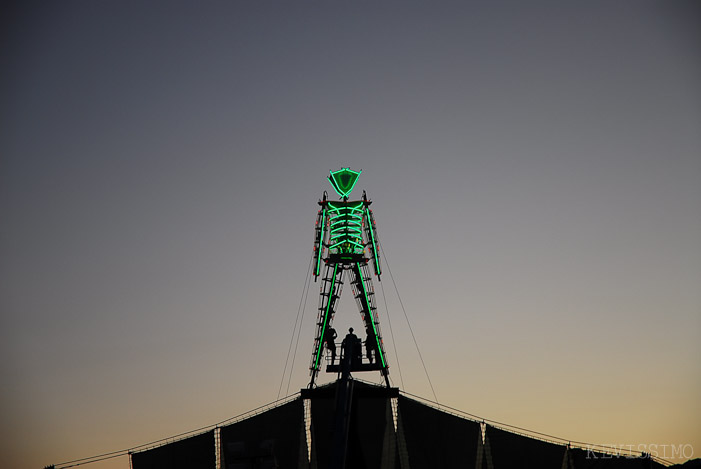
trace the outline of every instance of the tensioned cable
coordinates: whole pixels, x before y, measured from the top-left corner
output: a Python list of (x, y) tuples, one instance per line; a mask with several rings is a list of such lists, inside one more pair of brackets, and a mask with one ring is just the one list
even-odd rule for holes
[(401, 393), (434, 405), (443, 409), (447, 409), (462, 415), (470, 417), (476, 421), (480, 421), (487, 422), (501, 426), (522, 431), (531, 434), (536, 434), (544, 437), (549, 438), (553, 441), (557, 440), (578, 443), (566, 439), (516, 426), (493, 420), (489, 419), (454, 408), (447, 405), (432, 401), (406, 391), (401, 391)]
[(380, 244), (380, 250), (387, 266), (387, 269), (389, 273), (399, 300), (403, 313), (405, 317), (413, 340), (416, 348), (425, 373), (431, 389), (433, 395), (436, 402), (439, 402), (437, 397), (433, 386), (417, 341), (404, 306), (391, 270), (384, 248)]
[[(157, 440), (127, 449), (69, 461), (53, 465), (57, 469), (64, 469), (128, 455), (138, 449), (156, 447), (166, 443), (170, 440), (177, 441), (181, 437), (188, 435), (194, 436), (202, 432), (218, 428), (228, 423), (262, 413), (264, 409), (271, 408), (296, 398), (298, 392), (294, 395), (285, 397), (221, 421), (215, 424)], [(401, 391), (402, 395), (407, 395), (438, 407), (449, 410), (457, 415), (466, 415), (477, 421), (488, 422), (499, 426), (517, 430), (529, 435), (538, 435), (545, 441), (573, 444), (580, 447), (600, 448), (602, 450), (612, 452), (612, 448), (604, 445), (575, 441), (531, 430), (478, 416), (413, 394), (405, 391)], [(661, 457), (653, 456), (652, 458), (670, 465), (673, 463)]]
[[(223, 421), (211, 426), (203, 427), (199, 429), (186, 432), (173, 436), (130, 448), (125, 450), (121, 450), (69, 461), (54, 465), (54, 467), (59, 467), (65, 469), (128, 455), (132, 450), (145, 447), (150, 446), (186, 435), (212, 428), (216, 428), (220, 425), (238, 417), (238, 416)], [(271, 403), (240, 415), (244, 415), (254, 411), (274, 404), (280, 401), (280, 393), (285, 376), (294, 337), (299, 322), (299, 330), (301, 333), (301, 325), (304, 315), (304, 311), (302, 308), (303, 299), (306, 310), (306, 300), (310, 283), (310, 272), (313, 258), (310, 257), (310, 261), (308, 267), (304, 285), (292, 334), (278, 394), (277, 400)], [(302, 314), (302, 320), (299, 319), (301, 310)], [(295, 346), (295, 357), (296, 355), (297, 346)], [(297, 345), (299, 341), (299, 335), (298, 333)], [(290, 374), (290, 379), (292, 374), (292, 368)], [(289, 390), (289, 380), (287, 390)]]
[(311, 283), (309, 272), (308, 271), (307, 276), (308, 280), (304, 295), (304, 303), (302, 309), (302, 313), (299, 326), (292, 362), (286, 390), (286, 394), (290, 395), (289, 394), (289, 389), (293, 372), (294, 366), (296, 359), (296, 355), (300, 338), (304, 315), (305, 315), (308, 295), (310, 289)]
[(151, 442), (131, 447), (127, 449), (105, 453), (89, 457), (81, 458), (52, 465), (57, 469), (65, 469), (73, 467), (128, 455), (139, 449), (143, 450), (158, 447), (172, 442), (179, 441), (187, 436), (196, 436), (207, 431), (215, 429), (229, 423), (261, 413), (264, 409), (273, 408), (296, 399), (300, 392), (276, 400), (272, 402), (223, 420), (215, 424), (180, 433), (172, 436), (151, 441)]
[[(279, 399), (287, 368), (294, 338), (297, 327), (301, 309), (302, 309), (302, 302), (305, 297), (305, 293), (308, 289), (310, 274), (313, 259), (313, 255), (310, 259), (307, 271), (305, 278), (305, 281), (297, 312), (288, 350), (280, 385), (277, 397)], [(301, 320), (299, 327), (301, 331)], [(292, 372), (290, 370), (290, 377)], [(288, 385), (288, 391), (289, 389), (289, 383)], [(295, 351), (296, 353), (296, 346)], [(294, 357), (293, 362), (294, 364)], [(306, 299), (305, 302), (306, 305)]]
[[(119, 450), (121, 451), (116, 451), (102, 454), (90, 457), (82, 458), (54, 465), (54, 467), (68, 468), (81, 465), (88, 464), (105, 460), (119, 457), (123, 456), (128, 455), (129, 450)], [(64, 465), (69, 464), (71, 465)]]
[(400, 365), (399, 356), (397, 352), (396, 343), (394, 338), (392, 326), (385, 292), (384, 288), (384, 284), (380, 281), (383, 299), (385, 307), (385, 310), (387, 314), (388, 323), (392, 340), (393, 347), (395, 356), (397, 362), (397, 366), (402, 387), (404, 389), (404, 384)]
[[(121, 453), (116, 455), (112, 455), (103, 457), (99, 457), (96, 459), (87, 460), (82, 462), (78, 462), (67, 466), (60, 466), (61, 469), (65, 469), (98, 462), (116, 458), (121, 457), (128, 456), (128, 452), (126, 453)], [(57, 467), (59, 466), (54, 466)]]
[[(304, 316), (310, 283), (310, 272), (312, 261), (310, 257), (310, 261), (292, 335), (277, 400), (214, 424), (178, 434), (126, 449), (68, 461), (53, 465), (57, 469), (65, 469), (130, 455), (136, 449), (160, 446), (160, 444), (166, 444), (170, 440), (177, 441), (178, 438), (218, 428), (224, 424), (235, 420), (247, 415), (254, 415), (263, 409), (268, 408), (293, 397), (289, 395), (280, 399), (279, 396), (288, 362), (295, 331), (299, 322), (299, 330), (287, 388), (288, 392), (301, 330), (301, 324)], [(552, 442), (566, 442), (580, 447), (597, 448), (601, 450), (610, 452), (615, 450), (608, 446), (570, 440), (485, 418), (439, 403), (407, 314), (400, 295), (384, 250), (380, 245), (380, 250), (384, 259), (413, 339), (434, 397), (434, 401), (415, 395), (406, 391), (400, 391), (404, 394), (435, 405), (439, 409), (444, 408), (461, 415), (466, 415), (478, 421), (486, 422), (522, 432), (528, 435), (537, 435), (542, 439)], [(388, 321), (401, 381), (404, 386), (395, 343), (383, 284), (382, 287), (385, 308), (388, 312)], [(657, 456), (652, 456), (653, 459), (672, 465), (672, 462)], [(302, 320), (298, 321), (301, 310)]]
[[(58, 464), (53, 466), (65, 469), (119, 457), (126, 456), (135, 449), (151, 446), (187, 435), (217, 427), (240, 416), (255, 412), (256, 410), (271, 406), (277, 402), (287, 399), (290, 396), (280, 399), (281, 390), (286, 372), (293, 341), (294, 341), (295, 331), (299, 331), (297, 335), (297, 340), (287, 387), (288, 392), (300, 334), (310, 285), (310, 274), (313, 258), (310, 257), (310, 261), (308, 267), (302, 294), (300, 300), (292, 334), (277, 398), (274, 402), (257, 408), (253, 410), (228, 419), (213, 425), (190, 431), (123, 450), (116, 451), (85, 458), (82, 458)], [(303, 314), (300, 320), (300, 312)]]
[[(502, 427), (519, 431), (521, 435), (529, 436), (538, 435), (538, 439), (552, 443), (561, 444), (565, 442), (569, 445), (573, 444), (581, 448), (596, 448), (609, 452), (616, 451), (610, 446), (577, 441), (555, 436), (513, 425), (478, 416), (446, 405), (438, 403), (406, 391), (399, 391), (403, 394), (434, 405), (442, 410), (448, 409), (454, 414), (467, 416), (474, 420), (492, 424), (498, 427)], [(672, 462), (660, 457), (655, 456), (652, 458), (671, 464)], [(635, 451), (627, 450), (631, 454), (636, 453)]]

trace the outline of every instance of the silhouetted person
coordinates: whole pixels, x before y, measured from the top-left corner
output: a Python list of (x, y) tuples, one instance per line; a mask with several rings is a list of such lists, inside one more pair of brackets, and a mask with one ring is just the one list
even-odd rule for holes
[(327, 349), (331, 351), (332, 358), (331, 363), (333, 365), (335, 361), (336, 353), (335, 339), (337, 338), (337, 333), (333, 327), (329, 327), (326, 332), (324, 339)]
[(366, 355), (368, 360), (370, 364), (372, 364), (376, 355), (377, 348), (377, 344), (373, 334), (371, 328), (367, 327), (366, 330), (366, 341), (365, 339)]
[(354, 344), (353, 353), (354, 363), (358, 365), (362, 362), (362, 343), (360, 339), (356, 337)]
[(344, 353), (351, 352), (351, 364), (354, 369), (361, 361), (362, 352), (361, 342), (359, 338), (353, 333), (353, 327), (349, 328), (349, 333), (345, 337), (342, 343)]

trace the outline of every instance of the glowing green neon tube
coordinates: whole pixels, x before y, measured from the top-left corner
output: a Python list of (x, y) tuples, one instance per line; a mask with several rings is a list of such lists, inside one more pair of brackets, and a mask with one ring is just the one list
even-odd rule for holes
[(344, 229), (350, 232), (354, 232), (361, 233), (362, 235), (362, 231), (360, 227), (355, 225), (350, 225), (347, 227), (342, 227), (336, 228), (331, 230), (331, 233), (334, 233)]
[(379, 342), (379, 337), (375, 326), (374, 319), (369, 301), (367, 294), (367, 290), (364, 281), (363, 277), (362, 272), (358, 264), (356, 262), (356, 269), (357, 273), (360, 277), (361, 283), (362, 288), (368, 310), (368, 312), (373, 329), (377, 344), (378, 350), (382, 363), (383, 368), (386, 368), (386, 366), (383, 354), (382, 349)]
[(323, 242), (325, 230), (325, 221), (326, 209), (323, 209), (322, 214), (322, 222), (320, 228), (320, 236), (317, 261), (316, 270), (315, 276), (318, 276), (320, 272), (320, 265), (321, 257), (323, 249)]
[(338, 265), (339, 264), (335, 264), (331, 287), (329, 291), (329, 296), (322, 331), (322, 337), (318, 338), (320, 340), (314, 367), (315, 371), (319, 369), (318, 367), (320, 356), (321, 351), (323, 347), (323, 335), (326, 330), (326, 325), (328, 320), (330, 307), (332, 300)]
[(376, 244), (375, 237), (372, 225), (372, 217), (371, 219), (369, 208), (366, 208), (367, 218), (368, 224), (370, 228), (370, 232), (373, 246), (373, 255), (375, 259), (375, 263), (377, 274), (380, 276), (381, 272)]

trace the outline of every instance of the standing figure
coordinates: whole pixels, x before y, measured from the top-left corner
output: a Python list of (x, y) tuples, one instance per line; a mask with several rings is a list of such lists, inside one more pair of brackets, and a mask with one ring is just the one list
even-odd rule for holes
[(336, 350), (335, 339), (337, 338), (337, 334), (334, 328), (328, 327), (326, 331), (324, 340), (327, 350), (330, 350), (332, 355), (331, 364), (333, 365), (335, 361), (336, 354)]
[(368, 328), (366, 328), (366, 338), (365, 342), (366, 354), (368, 361), (371, 365), (373, 363), (376, 356), (377, 345), (373, 338), (372, 331)]
[(380, 331), (371, 273), (368, 264), (372, 262), (372, 270), (379, 280), (381, 274), (376, 227), (370, 201), (364, 191), (362, 199), (352, 201), (348, 198), (361, 173), (343, 167), (340, 171), (330, 172), (328, 179), (340, 199), (336, 201), (328, 200), (326, 191), (319, 202), (320, 208), (317, 216), (314, 249), (314, 279), (321, 278), (319, 309), (315, 342), (310, 365), (310, 388), (314, 386), (315, 379), (321, 367), (321, 354), (325, 342), (328, 347), (327, 333), (331, 328), (344, 280), (347, 273), (367, 333), (366, 348), (373, 353), (375, 363), (362, 364), (360, 359), (353, 367), (353, 371), (363, 371), (380, 370), (389, 388), (389, 372)]
[(350, 356), (352, 366), (356, 366), (360, 363), (362, 359), (361, 346), (361, 342), (359, 338), (353, 333), (354, 329), (349, 327), (349, 333), (345, 337), (342, 343), (343, 354)]

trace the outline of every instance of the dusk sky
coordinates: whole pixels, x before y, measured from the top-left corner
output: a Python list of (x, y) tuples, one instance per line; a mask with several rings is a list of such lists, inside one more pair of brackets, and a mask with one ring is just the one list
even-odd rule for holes
[[(536, 1), (432, 2), (362, 1), (346, 2), (18, 1), (4, 4), (0, 24), (0, 467), (32, 468), (131, 447), (221, 421), (276, 399), (313, 245), (315, 217), (330, 169), (363, 170), (353, 196), (366, 190), (373, 203), (379, 236), (439, 402), (483, 417), (572, 440), (603, 444), (690, 445), (701, 458), (701, 3), (693, 1)], [(434, 399), (388, 272), (375, 285), (393, 386)], [(308, 385), (319, 283), (311, 283), (289, 393)], [(339, 333), (362, 323), (347, 287), (334, 323)], [(127, 458), (87, 467), (128, 469)], [(357, 377), (380, 383), (377, 373)]]

